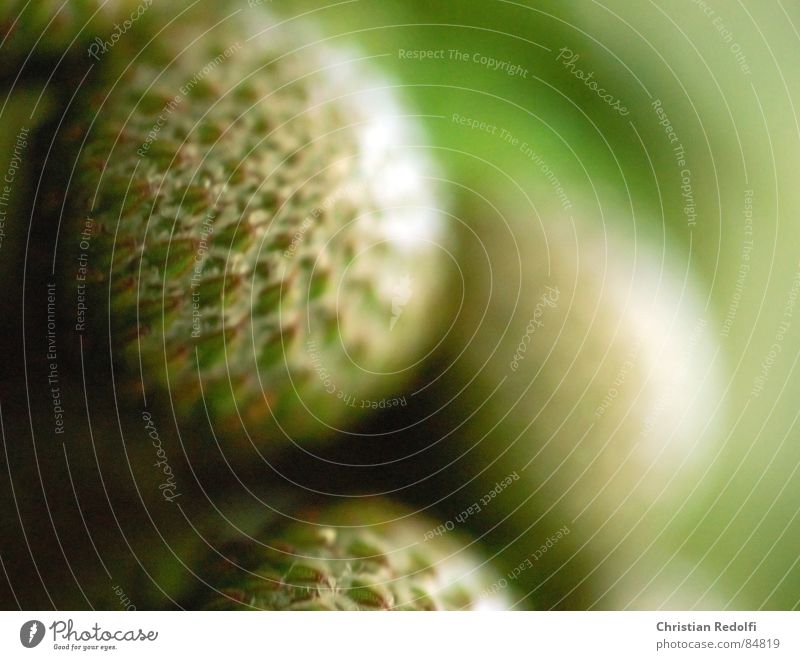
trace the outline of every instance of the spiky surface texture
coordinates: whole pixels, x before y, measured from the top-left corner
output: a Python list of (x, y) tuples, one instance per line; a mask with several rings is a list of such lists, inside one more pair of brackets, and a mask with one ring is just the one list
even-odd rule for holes
[[(141, 365), (145, 384), (167, 391), (180, 412), (208, 413), (214, 428), (235, 434), (247, 427), (261, 447), (276, 443), (275, 436), (319, 436), (355, 417), (361, 408), (350, 399), (373, 401), (396, 393), (431, 336), (439, 254), (433, 243), (438, 233), (424, 160), (403, 144), (414, 136), (395, 101), (364, 71), (338, 53), (318, 47), (300, 48), (283, 33), (254, 36), (264, 23), (244, 12), (215, 26), (184, 18), (171, 24), (136, 61), (109, 63), (109, 94), (98, 94), (86, 141), (71, 194), (73, 244), (89, 216), (94, 222), (89, 275), (96, 331), (102, 332), (107, 317), (115, 352), (123, 354), (135, 380)], [(397, 290), (411, 272), (416, 280), (413, 292)], [(277, 432), (267, 423), (274, 417), (281, 428)]]
[(490, 601), (483, 595), (497, 578), (454, 536), (426, 539), (426, 532), (436, 527), (437, 523), (390, 503), (374, 501), (366, 504), (356, 502), (332, 507), (306, 522), (285, 522), (269, 527), (252, 539), (225, 544), (207, 569), (213, 586), (220, 594), (207, 603), (194, 603), (199, 607), (216, 609), (308, 610), (457, 610), (481, 607), (506, 608), (508, 602), (494, 597)]

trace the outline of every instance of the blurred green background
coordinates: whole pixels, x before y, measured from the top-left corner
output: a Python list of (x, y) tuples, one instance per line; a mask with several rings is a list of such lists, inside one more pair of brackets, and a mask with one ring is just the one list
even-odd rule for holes
[[(268, 494), (293, 482), (332, 494), (389, 493), (448, 520), (482, 498), (498, 481), (536, 459), (523, 478), (465, 524), (504, 573), (513, 571), (558, 529), (568, 525), (571, 532), (513, 581), (522, 608), (631, 608), (794, 609), (800, 602), (797, 547), (800, 540), (800, 445), (796, 428), (800, 387), (795, 368), (800, 351), (800, 324), (794, 307), (800, 286), (800, 157), (800, 47), (800, 6), (792, 2), (566, 1), (441, 0), (318, 2), (258, 2), (281, 18), (280, 30), (291, 30), (294, 23), (314, 23), (327, 44), (367, 55), (425, 125), (424, 147), (440, 164), (442, 197), (452, 214), (467, 295), (455, 333), (418, 378), (421, 385), (440, 374), (409, 421), (401, 411), (364, 421), (361, 433), (319, 451), (332, 465), (292, 454), (277, 460), (273, 474), (257, 468), (234, 476), (211, 465), (187, 472), (201, 494), (211, 481), (219, 490), (253, 488)], [(686, 407), (685, 444), (664, 440), (672, 459), (685, 447), (689, 469), (677, 468), (658, 453), (633, 464), (625, 460), (655, 404), (635, 399), (638, 392), (658, 392), (658, 369), (644, 366), (618, 430), (593, 428), (587, 455), (573, 466), (569, 439), (545, 445), (552, 426), (575, 440), (611, 388), (630, 343), (658, 344), (653, 363), (669, 372), (681, 359), (667, 339), (655, 339), (649, 322), (680, 344), (702, 320), (705, 353), (687, 366), (693, 408)], [(83, 48), (36, 48), (29, 63), (19, 67), (30, 43), (8, 32), (1, 50), (15, 55), (5, 59), (0, 171), (11, 161), (19, 124), (33, 128), (26, 182), (14, 195), (28, 200), (60, 115), (47, 109), (63, 104), (86, 63)], [(26, 410), (47, 402), (22, 397), (22, 274), (30, 260), (46, 258), (54, 236), (45, 216), (34, 214), (32, 247), (27, 245), (28, 215), (22, 207), (7, 224), (0, 253), (5, 329), (2, 399), (8, 465), (27, 466), (34, 422)], [(559, 307), (567, 330), (526, 357), (525, 376), (513, 378), (506, 367), (546, 282), (567, 282)], [(53, 492), (63, 487), (63, 464), (45, 445), (38, 460), (53, 460)], [(2, 557), (15, 554), (21, 526), (4, 488), (17, 530), (5, 534)], [(36, 120), (21, 120), (42, 87), (47, 89)], [(52, 532), (33, 501), (24, 517), (40, 521), (42, 540)], [(575, 73), (589, 74), (614, 99), (609, 103)], [(555, 387), (561, 393), (542, 416), (535, 405)], [(615, 289), (641, 292), (615, 308)], [(68, 510), (59, 525), (78, 528), (81, 518)], [(74, 370), (74, 399), (82, 405), (81, 372)], [(0, 14), (6, 29), (21, 3)], [(666, 432), (673, 420), (659, 419), (654, 433)], [(47, 603), (32, 593), (22, 607)], [(654, 490), (636, 484), (644, 471)], [(649, 271), (658, 274), (648, 301)], [(642, 316), (642, 331), (624, 330)], [(98, 398), (98, 410), (116, 403)], [(532, 382), (531, 396), (516, 402)], [(103, 391), (104, 378), (88, 385)], [(392, 431), (378, 440), (368, 434)]]

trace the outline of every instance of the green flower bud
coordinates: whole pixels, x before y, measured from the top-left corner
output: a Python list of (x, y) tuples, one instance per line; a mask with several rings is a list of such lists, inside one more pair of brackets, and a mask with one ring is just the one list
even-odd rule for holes
[(498, 581), (488, 566), (455, 535), (432, 537), (429, 531), (438, 527), (434, 521), (393, 504), (374, 500), (365, 503), (354, 501), (333, 506), (307, 518), (307, 522), (285, 521), (269, 526), (256, 535), (225, 544), (208, 558), (200, 573), (214, 590), (205, 589), (206, 604), (195, 596), (195, 604), (212, 609), (312, 610), (422, 610), (507, 609), (511, 600), (507, 594), (495, 595), (492, 585)]
[(388, 83), (357, 61), (359, 57), (314, 44), (299, 47), (286, 30), (273, 31), (263, 12), (243, 12), (215, 25), (184, 18), (165, 24), (156, 42), (130, 62), (117, 58), (131, 54), (124, 47), (109, 53), (107, 89), (95, 96), (96, 110), (73, 129), (86, 131), (68, 206), (72, 242), (79, 231), (91, 232), (91, 254), (82, 265), (92, 308), (87, 316), (92, 331), (102, 336), (109, 321), (113, 355), (123, 357), (126, 378), (173, 404), (181, 419), (208, 420), (227, 442), (268, 450), (289, 442), (288, 437), (318, 437), (346, 427), (363, 414), (363, 403), (397, 395), (436, 337), (443, 251), (438, 244), (443, 234), (430, 179), (434, 172), (420, 149), (414, 121), (405, 115)]

